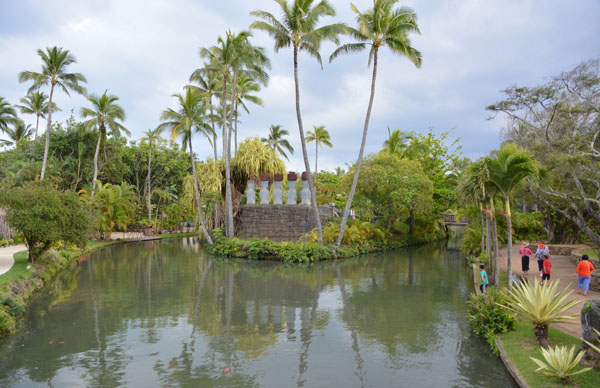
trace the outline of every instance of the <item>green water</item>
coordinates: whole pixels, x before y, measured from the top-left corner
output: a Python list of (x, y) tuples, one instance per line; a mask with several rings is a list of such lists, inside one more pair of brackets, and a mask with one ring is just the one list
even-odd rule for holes
[(465, 301), (474, 284), (463, 260), (456, 252), (433, 246), (336, 262), (318, 263), (310, 266), (263, 262), (224, 260), (211, 257), (191, 239), (114, 246), (94, 253), (70, 272), (58, 278), (33, 300), (19, 333), (0, 342), (0, 387), (438, 387), (514, 387), (498, 360), (484, 342), (470, 333), (466, 315)]

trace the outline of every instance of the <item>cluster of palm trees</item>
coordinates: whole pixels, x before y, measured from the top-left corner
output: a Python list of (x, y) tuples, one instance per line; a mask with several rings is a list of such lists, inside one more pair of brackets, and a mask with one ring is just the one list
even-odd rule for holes
[(494, 277), (494, 284), (499, 286), (498, 247), (498, 242), (496, 218), (496, 201), (499, 197), (504, 206), (503, 214), (507, 219), (508, 269), (508, 288), (511, 289), (512, 283), (512, 229), (511, 196), (514, 190), (525, 181), (535, 181), (541, 174), (537, 163), (531, 154), (512, 143), (504, 143), (495, 156), (483, 158), (469, 165), (461, 178), (459, 185), (459, 190), (463, 198), (479, 207), (480, 211), (481, 233), (481, 251), (486, 252), (492, 266)]

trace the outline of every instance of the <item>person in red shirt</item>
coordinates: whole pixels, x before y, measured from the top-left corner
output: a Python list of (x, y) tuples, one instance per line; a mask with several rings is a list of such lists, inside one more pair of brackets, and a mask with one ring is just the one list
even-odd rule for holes
[(583, 287), (583, 295), (586, 296), (588, 291), (591, 278), (591, 272), (595, 269), (593, 265), (589, 260), (588, 255), (584, 254), (579, 262), (575, 271), (576, 276), (578, 273), (578, 288), (576, 292), (581, 295), (581, 290)]
[(552, 264), (550, 261), (549, 255), (544, 255), (541, 285), (544, 285), (544, 280), (550, 280), (550, 277)]

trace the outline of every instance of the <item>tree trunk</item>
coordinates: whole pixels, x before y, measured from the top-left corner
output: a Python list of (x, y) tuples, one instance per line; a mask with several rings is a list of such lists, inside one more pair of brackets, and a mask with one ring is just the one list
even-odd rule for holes
[[(227, 222), (227, 238), (233, 238), (234, 236), (233, 206), (232, 200), (231, 177), (231, 170), (230, 166), (231, 154), (231, 146), (232, 128), (231, 117), (233, 112), (230, 112), (227, 140), (227, 148), (225, 156), (226, 176), (226, 199), (227, 207), (226, 205), (227, 214), (226, 212)], [(237, 70), (234, 70), (233, 75), (233, 81), (232, 104), (231, 109), (233, 110), (235, 96), (237, 92)]]
[(548, 337), (548, 326), (543, 324), (536, 324), (534, 327), (534, 334), (539, 345), (545, 348), (549, 348)]
[(318, 142), (319, 141), (315, 140), (316, 151), (315, 160), (315, 183), (317, 182), (318, 178)]
[(228, 142), (227, 135), (227, 121), (226, 96), (227, 78), (225, 75), (223, 82), (223, 93), (221, 97), (222, 113), (222, 134), (223, 150), (222, 155), (224, 156), (226, 167), (226, 183), (225, 206), (225, 236), (228, 238), (233, 237), (229, 235), (229, 218), (228, 218), (230, 202), (228, 200), (230, 197), (231, 193), (228, 189), (228, 187), (230, 191), (228, 172), (229, 173), (228, 165), (227, 152), (227, 146)]
[(547, 235), (547, 240), (549, 243), (553, 241), (554, 241), (554, 222), (551, 210), (549, 209), (544, 209), (543, 214), (543, 216), (544, 228)]
[(494, 278), (494, 284), (497, 288), (500, 284), (499, 279), (499, 275), (500, 269), (498, 265), (498, 246), (497, 229), (497, 225), (495, 215), (495, 209), (494, 202), (493, 198), (490, 198), (490, 205), (492, 233), (493, 253)]
[(100, 131), (95, 151), (94, 158), (94, 170), (92, 184), (91, 198), (93, 199), (94, 198), (95, 190), (95, 186), (97, 178), (98, 162), (98, 158), (102, 135), (101, 131)]
[(482, 205), (483, 204), (479, 203), (480, 211), (479, 215), (481, 227), (481, 252), (484, 252), (485, 250), (485, 244), (484, 237), (485, 239), (484, 232), (484, 219)]
[(203, 233), (208, 243), (211, 245), (213, 244), (212, 240), (205, 226), (204, 220), (202, 212), (198, 186), (194, 156), (192, 148), (191, 135), (188, 138), (189, 149), (192, 166), (193, 179), (194, 189), (197, 207), (199, 218)]
[(52, 111), (52, 107), (53, 93), (55, 84), (53, 82), (51, 85), (51, 89), (49, 97), (49, 104), (48, 113), (47, 126), (45, 143), (43, 160), (41, 173), (40, 177), (40, 181), (44, 180), (48, 157), (50, 138), (51, 125)]
[(237, 137), (238, 133), (238, 111), (239, 105), (237, 100), (236, 98), (235, 105), (235, 119), (234, 126), (235, 124), (234, 134), (235, 138), (234, 141), (234, 156), (238, 155), (237, 154), (238, 148), (238, 141)]
[(486, 252), (487, 258), (489, 263), (492, 263), (492, 259), (491, 254), (492, 256), (491, 246), (490, 225), (490, 219), (489, 215), (486, 214), (485, 219), (486, 217), (485, 224), (486, 244)]
[(312, 205), (319, 238), (319, 243), (323, 244), (323, 235), (319, 209), (318, 209), (316, 193), (312, 178), (308, 157), (300, 109), (300, 96), (299, 91), (298, 68), (298, 47), (294, 45), (294, 73), (295, 87), (296, 109), (297, 118), (302, 149), (305, 168), (307, 174), (309, 186), (312, 198)]
[(216, 144), (217, 140), (216, 129), (215, 131), (214, 115), (212, 105), (212, 93), (210, 93), (209, 97), (210, 113), (211, 119), (211, 123), (213, 134), (213, 144), (214, 158), (215, 162), (216, 162), (218, 158), (217, 146)]
[(340, 247), (343, 238), (348, 216), (358, 181), (364, 150), (366, 143), (369, 122), (374, 98), (376, 79), (378, 55), (378, 48), (375, 46), (373, 54), (373, 68), (371, 88), (370, 97), (364, 125), (362, 140), (352, 184), (346, 205), (344, 209), (342, 220), (340, 226), (340, 231), (336, 243), (336, 247)]
[(510, 200), (507, 195), (505, 198), (505, 203), (507, 223), (507, 259), (508, 263), (507, 267), (508, 283), (507, 287), (509, 291), (512, 289), (512, 220), (510, 206)]
[(151, 162), (152, 158), (151, 157), (152, 145), (149, 141), (149, 155), (148, 164), (147, 185), (147, 197), (148, 217), (150, 223), (151, 221)]
[(35, 131), (34, 140), (37, 139), (38, 130), (39, 126), (39, 120), (40, 116), (41, 115), (37, 114), (36, 123), (36, 127)]

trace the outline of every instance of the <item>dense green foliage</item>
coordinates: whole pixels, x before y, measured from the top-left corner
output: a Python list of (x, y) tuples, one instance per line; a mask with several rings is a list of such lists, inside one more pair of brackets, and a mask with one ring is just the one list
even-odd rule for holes
[(507, 303), (507, 296), (505, 292), (494, 287), (489, 287), (486, 294), (478, 294), (472, 293), (469, 298), (468, 305), (468, 316), (474, 332), (478, 335), (484, 337), (494, 352), (498, 351), (494, 341), (495, 335), (499, 333), (505, 333), (514, 329), (515, 323), (515, 315), (498, 305)]
[(63, 192), (55, 189), (47, 184), (39, 182), (31, 182), (21, 186), (0, 192), (0, 203), (7, 213), (6, 218), (11, 225), (22, 233), (29, 250), (29, 261), (32, 262), (51, 247), (53, 243), (60, 241), (70, 242), (82, 247), (87, 243), (87, 236), (90, 229), (91, 221), (89, 214), (80, 202), (76, 194), (72, 192)]

